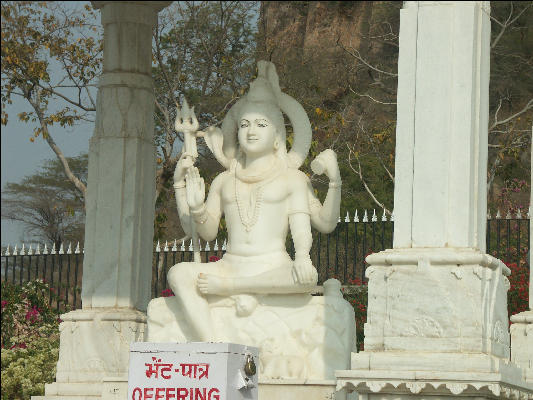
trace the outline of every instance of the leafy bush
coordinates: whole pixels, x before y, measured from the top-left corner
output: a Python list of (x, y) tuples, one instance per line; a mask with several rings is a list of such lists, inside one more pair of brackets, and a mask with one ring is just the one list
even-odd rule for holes
[(367, 282), (359, 279), (356, 279), (349, 281), (350, 285), (356, 285), (354, 286), (342, 288), (343, 296), (353, 307), (355, 312), (356, 332), (356, 345), (358, 350), (360, 351), (364, 350), (364, 325), (367, 319), (368, 291)]
[(505, 263), (511, 270), (511, 275), (509, 276), (510, 288), (508, 292), (508, 315), (509, 317), (513, 315), (528, 310), (528, 304), (529, 278), (530, 270), (528, 266), (525, 262), (520, 262), (518, 266), (517, 263)]
[[(44, 395), (44, 389), (45, 383), (49, 383), (54, 381), (59, 351), (59, 332), (49, 335), (38, 336), (29, 340), (20, 338), (19, 347), (15, 347), (11, 349), (1, 349), (1, 362), (2, 366), (1, 375), (1, 386), (2, 400), (7, 400), (30, 399), (31, 396)], [(48, 330), (44, 326), (43, 333)]]
[(2, 298), (1, 303), (1, 390), (2, 400), (28, 399), (34, 395), (43, 395), (45, 383), (53, 382), (59, 353), (59, 326), (60, 320), (56, 311), (49, 306), (49, 298), (57, 300), (56, 296), (50, 292), (49, 286), (41, 280), (36, 280), (25, 283), (21, 286), (6, 282), (1, 283)]

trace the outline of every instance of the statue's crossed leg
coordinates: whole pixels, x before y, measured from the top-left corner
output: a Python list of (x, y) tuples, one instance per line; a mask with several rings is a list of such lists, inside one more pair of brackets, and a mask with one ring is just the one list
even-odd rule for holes
[(266, 263), (266, 257), (245, 257), (226, 254), (223, 259), (213, 263), (202, 263), (186, 262), (175, 265), (169, 270), (168, 281), (180, 304), (185, 316), (193, 328), (197, 336), (197, 340), (206, 341), (212, 341), (216, 339), (213, 328), (209, 305), (206, 295), (228, 296), (240, 294), (274, 294), (309, 293), (315, 285), (302, 285), (296, 282), (294, 276), (292, 268), (292, 260), (285, 252), (278, 255), (269, 255)]

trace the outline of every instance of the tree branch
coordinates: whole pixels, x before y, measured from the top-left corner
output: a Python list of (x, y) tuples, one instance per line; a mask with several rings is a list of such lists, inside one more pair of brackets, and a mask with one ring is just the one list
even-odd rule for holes
[[(44, 86), (39, 82), (36, 84), (45, 91), (47, 91), (59, 97), (60, 97), (69, 103), (80, 108), (85, 111), (89, 112), (96, 111), (96, 108), (88, 108), (81, 104), (81, 97), (77, 103), (66, 96), (58, 92), (51, 87), (46, 87)], [(78, 89), (80, 88), (77, 85)]]
[[(387, 209), (383, 203), (379, 202), (366, 182), (363, 176), (361, 164), (358, 156), (347, 143), (347, 147), (349, 151), (349, 166), (352, 170), (352, 171), (358, 175), (365, 189), (372, 199), (379, 207), (379, 208), (383, 209), (386, 214), (391, 215), (391, 212)], [(354, 156), (358, 164), (358, 170), (355, 169), (352, 164), (352, 155)]]
[[(491, 131), (496, 127), (500, 125), (505, 124), (518, 117), (531, 109), (533, 109), (533, 98), (526, 103), (526, 104), (523, 109), (503, 120), (499, 121), (497, 119), (497, 111), (495, 115), (495, 120), (493, 124), (489, 127), (489, 131)], [(497, 110), (498, 112), (501, 105), (500, 103), (500, 105)]]
[(360, 61), (365, 65), (375, 71), (389, 76), (396, 77), (399, 75), (397, 74), (382, 70), (374, 66), (369, 63), (364, 59), (363, 59), (358, 50), (354, 49), (351, 51), (347, 49), (339, 43), (340, 47), (349, 54)]
[(43, 137), (61, 162), (63, 166), (65, 173), (67, 177), (76, 187), (83, 195), (84, 203), (85, 205), (85, 201), (86, 193), (87, 189), (83, 182), (75, 176), (70, 168), (68, 161), (61, 150), (57, 145), (50, 134), (49, 130), (44, 118), (42, 111), (38, 105), (38, 101), (40, 94), (36, 94), (37, 100), (33, 101), (30, 97), (28, 100), (34, 109), (38, 117), (42, 132)]
[(368, 94), (363, 94), (357, 93), (349, 84), (349, 87), (350, 91), (351, 91), (358, 96), (363, 97), (367, 97), (369, 98), (376, 103), (384, 105), (395, 105), (398, 103), (394, 102), (383, 102), (378, 100), (374, 98)]

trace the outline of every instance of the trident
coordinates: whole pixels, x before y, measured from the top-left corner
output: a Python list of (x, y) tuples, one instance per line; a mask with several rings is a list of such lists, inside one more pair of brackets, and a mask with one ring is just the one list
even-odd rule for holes
[[(194, 107), (190, 108), (185, 98), (184, 99), (182, 108), (177, 104), (177, 108), (175, 124), (175, 130), (178, 132), (182, 132), (184, 136), (184, 143), (181, 152), (192, 160), (192, 164), (193, 166), (198, 156), (196, 138), (199, 137), (203, 137), (203, 132), (198, 130), (199, 124), (194, 112)], [(191, 216), (191, 234), (193, 245), (194, 262), (200, 263), (201, 260), (198, 236), (194, 219)]]

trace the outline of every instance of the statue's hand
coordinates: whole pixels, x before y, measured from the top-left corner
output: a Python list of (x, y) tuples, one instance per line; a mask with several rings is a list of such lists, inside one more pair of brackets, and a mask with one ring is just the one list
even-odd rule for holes
[(203, 178), (200, 177), (198, 169), (196, 167), (192, 167), (187, 170), (186, 177), (186, 190), (187, 202), (190, 209), (195, 210), (199, 209), (203, 205), (205, 196), (205, 184)]
[(174, 173), (174, 184), (181, 183), (185, 178), (188, 169), (192, 167), (195, 161), (186, 153), (182, 153), (176, 165)]
[(311, 164), (311, 167), (314, 173), (319, 175), (325, 173), (328, 178), (331, 182), (340, 182), (341, 179), (337, 159), (336, 153), (330, 149), (326, 149), (319, 154), (313, 161)]
[(295, 281), (302, 285), (316, 285), (318, 278), (318, 274), (315, 267), (314, 267), (308, 254), (304, 256), (296, 256), (293, 266), (293, 276), (295, 279)]

